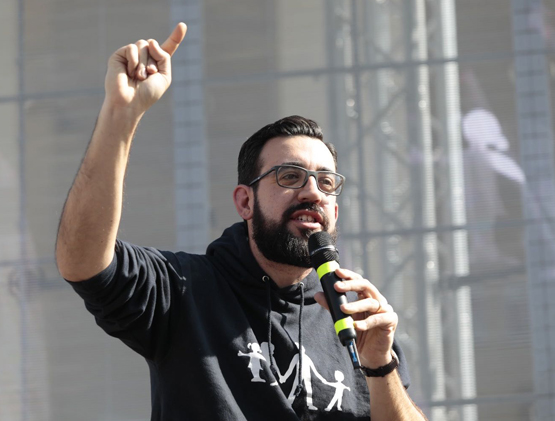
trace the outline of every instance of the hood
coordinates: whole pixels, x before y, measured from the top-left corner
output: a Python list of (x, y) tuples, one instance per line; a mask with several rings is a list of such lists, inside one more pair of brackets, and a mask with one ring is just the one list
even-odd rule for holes
[[(263, 279), (267, 275), (260, 266), (253, 255), (249, 245), (248, 232), (246, 222), (239, 222), (226, 229), (223, 233), (221, 237), (212, 242), (207, 249), (207, 255), (214, 258), (214, 264), (218, 266), (222, 271), (230, 273), (230, 282), (242, 283), (244, 287), (260, 290), (261, 295), (265, 293), (267, 287)], [(298, 284), (280, 288), (270, 279), (271, 289), (283, 300), (293, 303), (299, 303), (301, 295)], [(303, 280), (304, 288), (304, 294), (305, 304), (307, 300), (314, 301), (313, 297), (316, 292), (321, 290), (320, 284), (316, 273), (314, 270)]]

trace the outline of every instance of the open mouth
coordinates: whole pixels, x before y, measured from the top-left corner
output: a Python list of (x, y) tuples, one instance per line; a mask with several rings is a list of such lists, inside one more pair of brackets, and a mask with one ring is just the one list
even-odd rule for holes
[(302, 210), (294, 213), (291, 218), (292, 220), (300, 222), (304, 224), (316, 225), (323, 225), (323, 219), (321, 215), (317, 212)]
[(315, 222), (316, 220), (316, 219), (309, 215), (301, 215), (297, 217), (296, 220), (303, 222)]

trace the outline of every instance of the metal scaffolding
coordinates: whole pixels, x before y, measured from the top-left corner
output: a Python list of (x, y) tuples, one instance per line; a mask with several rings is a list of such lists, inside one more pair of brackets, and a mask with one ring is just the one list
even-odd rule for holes
[(554, 318), (555, 290), (553, 281), (555, 274), (555, 233), (552, 220), (555, 216), (555, 184), (553, 119), (546, 54), (547, 39), (543, 36), (541, 22), (536, 21), (531, 17), (543, 15), (545, 11), (542, 0), (512, 0), (513, 38), (515, 53), (515, 77), (518, 127), (521, 144), (521, 160), (526, 177), (526, 186), (523, 196), (523, 206), (526, 219), (532, 222), (526, 225), (526, 240), (528, 284), (528, 299), (530, 303), (534, 366), (534, 392), (536, 396), (534, 407), (534, 420), (546, 421), (555, 419), (555, 371), (552, 364), (555, 359), (555, 329), (553, 323)]
[[(344, 71), (330, 78), (330, 102), (334, 108), (330, 117), (334, 139), (347, 139), (339, 144), (340, 166), (350, 181), (342, 199), (350, 214), (342, 219), (342, 236), (349, 263), (377, 285), (399, 311), (401, 331), (397, 337), (417, 358), (410, 366), (419, 368), (414, 374), (421, 393), (421, 405), (429, 406), (432, 420), (451, 419), (455, 412), (461, 420), (477, 420), (470, 286), (457, 286), (447, 294), (458, 315), (449, 326), (443, 326), (442, 311), (446, 297), (441, 293), (440, 270), (459, 277), (468, 275), (468, 266), (461, 139), (455, 13), (453, 1), (364, 1), (327, 1), (327, 13), (329, 66)], [(444, 345), (447, 340), (458, 345), (456, 354), (449, 362), (456, 361), (455, 368), (446, 369)], [(430, 74), (434, 70), (435, 102), (440, 104), (432, 110)], [(444, 226), (452, 227), (440, 240), (439, 217)], [(459, 399), (460, 405), (447, 409), (447, 399)], [(439, 245), (441, 240), (448, 248), (440, 262)], [(443, 213), (438, 217), (439, 203), (443, 204)], [(435, 137), (431, 127), (441, 127)], [(438, 160), (449, 164), (437, 166)], [(451, 386), (447, 393), (447, 377)]]

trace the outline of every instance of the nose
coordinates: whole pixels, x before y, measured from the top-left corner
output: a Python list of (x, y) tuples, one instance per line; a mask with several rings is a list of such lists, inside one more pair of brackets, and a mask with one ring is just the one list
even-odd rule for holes
[(324, 193), (319, 190), (317, 184), (316, 176), (310, 175), (306, 183), (303, 187), (299, 189), (298, 199), (302, 202), (306, 202), (308, 201), (317, 203), (321, 201), (323, 197)]

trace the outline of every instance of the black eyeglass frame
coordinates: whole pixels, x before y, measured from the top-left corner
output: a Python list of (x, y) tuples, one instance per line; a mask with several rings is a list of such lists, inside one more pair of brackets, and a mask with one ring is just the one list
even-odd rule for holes
[[(276, 182), (279, 186), (283, 188), (296, 189), (300, 189), (304, 187), (308, 181), (310, 176), (314, 176), (318, 190), (326, 194), (335, 196), (339, 196), (341, 193), (346, 180), (346, 177), (338, 173), (331, 171), (326, 170), (318, 171), (311, 171), (299, 166), (288, 164), (282, 165), (277, 165), (269, 169), (269, 170), (257, 177), (248, 184), (248, 186), (252, 186), (273, 171), (275, 170)], [(304, 171), (306, 175), (305, 179), (302, 184), (296, 187), (285, 186), (280, 183), (278, 177), (278, 170), (282, 168), (291, 168), (298, 169)], [(334, 176), (338, 176), (341, 182), (338, 185), (334, 192), (329, 192), (322, 190), (318, 181), (318, 174), (333, 174)]]

